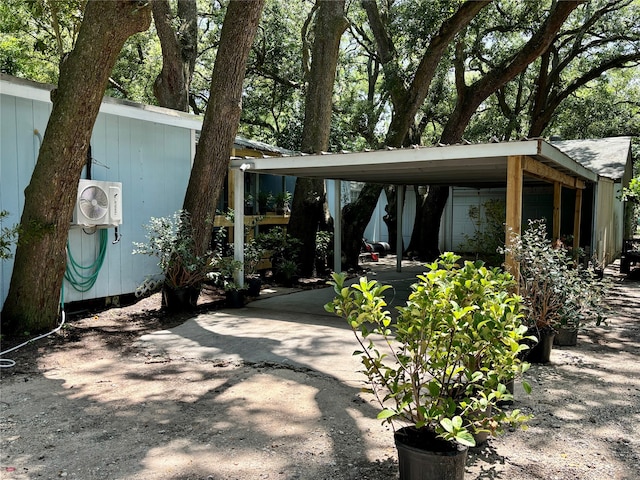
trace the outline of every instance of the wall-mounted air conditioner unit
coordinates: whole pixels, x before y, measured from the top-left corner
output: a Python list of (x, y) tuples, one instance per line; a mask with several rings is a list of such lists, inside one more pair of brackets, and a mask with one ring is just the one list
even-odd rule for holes
[(117, 226), (122, 223), (122, 186), (121, 182), (111, 182), (80, 179), (77, 194), (77, 199), (73, 217), (73, 224), (80, 226), (106, 227), (105, 228)]

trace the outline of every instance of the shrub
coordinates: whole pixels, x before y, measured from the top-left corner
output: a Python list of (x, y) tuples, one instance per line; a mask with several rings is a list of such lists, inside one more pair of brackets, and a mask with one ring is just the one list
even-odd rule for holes
[(560, 245), (554, 245), (548, 237), (545, 220), (530, 220), (528, 227), (521, 236), (513, 235), (510, 248), (504, 248), (503, 253), (511, 253), (519, 263), (519, 278), (520, 294), (524, 299), (527, 326), (538, 330), (555, 329), (561, 326), (575, 328), (592, 320), (598, 325), (604, 320), (606, 311), (604, 300), (608, 289), (607, 283), (599, 280), (593, 271), (576, 264), (571, 252)]
[(147, 225), (145, 225), (147, 242), (134, 242), (133, 254), (142, 254), (157, 257), (159, 266), (164, 276), (164, 284), (170, 288), (191, 287), (189, 286), (199, 287), (215, 268), (219, 255), (209, 251), (202, 255), (196, 254), (195, 243), (192, 235), (191, 222), (188, 212), (182, 210), (175, 213), (170, 217), (152, 217)]
[(502, 262), (502, 256), (497, 252), (504, 247), (505, 230), (504, 221), (506, 214), (506, 205), (505, 201), (496, 199), (491, 199), (484, 202), (482, 206), (469, 206), (469, 216), (474, 226), (474, 234), (471, 236), (464, 234), (465, 240), (461, 246), (463, 250), (473, 253), (478, 257), (486, 260), (489, 264), (497, 266)]
[(9, 212), (2, 210), (0, 213), (0, 260), (3, 260), (11, 258), (11, 246), (17, 238), (18, 234), (18, 230), (17, 226), (9, 227), (2, 227), (2, 220), (8, 216)]
[[(520, 352), (528, 347), (520, 344), (528, 327), (521, 325), (520, 298), (507, 293), (514, 283), (511, 276), (497, 269), (487, 269), (482, 262), (466, 262), (461, 267), (455, 263), (461, 258), (451, 253), (444, 253), (437, 262), (427, 265), (428, 272), (419, 275), (405, 306), (399, 307), (396, 318), (387, 310), (383, 292), (392, 287), (362, 278), (349, 288), (344, 285), (344, 274), (334, 274), (332, 283), (337, 297), (324, 308), (347, 320), (355, 335), (360, 348), (353, 354), (360, 356), (369, 391), (374, 395), (381, 408), (378, 418), (386, 422), (400, 421), (436, 433), (444, 439), (467, 445), (476, 444), (472, 434), (482, 431), (500, 432), (505, 423), (524, 423), (529, 418), (516, 410), (505, 412), (498, 402), (512, 399), (504, 384), (524, 372), (529, 366), (518, 358)], [(480, 423), (478, 419), (479, 412), (483, 414)], [(529, 386), (522, 383), (528, 392)]]

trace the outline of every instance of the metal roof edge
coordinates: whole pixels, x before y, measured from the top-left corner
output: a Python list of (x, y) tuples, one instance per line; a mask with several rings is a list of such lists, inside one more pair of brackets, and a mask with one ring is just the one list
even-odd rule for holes
[[(371, 162), (373, 157), (381, 157), (387, 160), (391, 159), (395, 161), (402, 162), (412, 158), (418, 158), (424, 160), (446, 160), (460, 157), (462, 152), (467, 158), (481, 158), (510, 155), (537, 155), (537, 140), (529, 140), (527, 141), (493, 143), (471, 144), (461, 144), (437, 146), (415, 146), (404, 148), (399, 148), (361, 151), (357, 152), (324, 152), (320, 154), (306, 154), (295, 152), (291, 155), (278, 158), (279, 169), (284, 162), (293, 166), (297, 161), (302, 159), (306, 162), (311, 162), (315, 159), (322, 162), (322, 166), (333, 165), (338, 165), (344, 162), (345, 157), (349, 157), (351, 161), (356, 158), (356, 162), (366, 164)], [(265, 163), (258, 168), (269, 168), (269, 164)], [(235, 165), (232, 161), (231, 168), (237, 168), (238, 160)]]
[(598, 178), (597, 174), (584, 166), (580, 163), (561, 151), (557, 147), (543, 139), (538, 139), (539, 151), (540, 155), (549, 159), (566, 169), (570, 170), (584, 179), (593, 182), (597, 182)]
[[(127, 100), (104, 96), (101, 103), (100, 112), (110, 114), (168, 125), (197, 130), (201, 129), (203, 118), (195, 115), (166, 108), (138, 103)], [(41, 83), (0, 73), (0, 94), (44, 102), (51, 104), (51, 91), (55, 89), (55, 85)]]

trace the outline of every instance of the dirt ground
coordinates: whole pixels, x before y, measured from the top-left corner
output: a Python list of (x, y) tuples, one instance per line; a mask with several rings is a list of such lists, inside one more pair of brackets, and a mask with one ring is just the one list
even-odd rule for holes
[[(144, 334), (180, 325), (187, 317), (171, 317), (161, 311), (158, 294), (123, 308), (113, 308), (98, 313), (69, 315), (67, 326), (58, 334), (7, 355), (17, 362), (15, 367), (0, 371), (0, 479), (147, 479), (170, 480), (319, 479), (383, 480), (398, 478), (396, 456), (391, 431), (375, 420), (376, 408), (358, 389), (313, 370), (272, 363), (250, 364), (154, 356), (134, 343)], [(469, 452), (465, 479), (634, 480), (640, 477), (640, 283), (620, 276), (612, 269), (607, 271), (615, 286), (611, 299), (612, 314), (607, 326), (582, 331), (577, 347), (554, 347), (550, 365), (534, 365), (527, 375), (534, 391), (528, 396), (518, 388), (514, 407), (536, 415), (527, 431), (511, 431)]]

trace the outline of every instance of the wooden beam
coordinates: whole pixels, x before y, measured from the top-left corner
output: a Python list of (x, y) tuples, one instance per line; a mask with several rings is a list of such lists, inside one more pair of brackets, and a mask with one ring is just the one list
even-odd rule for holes
[(582, 204), (583, 190), (577, 189), (575, 193), (575, 203), (574, 216), (573, 239), (573, 248), (575, 249), (579, 248), (580, 244), (580, 236), (581, 216)]
[[(286, 227), (289, 222), (290, 216), (288, 215), (266, 214), (268, 215), (244, 215), (244, 226), (253, 227), (257, 225), (281, 225)], [(214, 219), (214, 226), (219, 227), (233, 227), (235, 222), (230, 220), (223, 215), (216, 215)]]
[(524, 157), (523, 164), (523, 170), (530, 175), (552, 183), (554, 182), (558, 182), (569, 188), (576, 189), (584, 189), (585, 187), (584, 181), (563, 173), (536, 160), (530, 157)]
[(562, 185), (558, 182), (554, 182), (553, 207), (553, 216), (552, 235), (553, 241), (557, 240), (560, 236), (561, 218), (561, 201)]
[[(507, 181), (506, 204), (506, 231), (505, 244), (508, 248), (512, 246), (512, 236), (521, 234), (522, 211), (523, 170), (524, 156), (509, 156), (507, 160)], [(511, 254), (507, 254), (505, 260), (505, 266), (508, 271), (517, 278), (518, 268), (517, 263)]]

